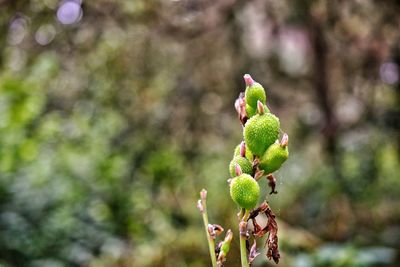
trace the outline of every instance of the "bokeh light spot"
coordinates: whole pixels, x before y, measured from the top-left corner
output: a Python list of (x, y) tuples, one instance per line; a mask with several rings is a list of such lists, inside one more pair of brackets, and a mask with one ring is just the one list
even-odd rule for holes
[(382, 81), (388, 84), (394, 84), (398, 82), (399, 80), (399, 69), (398, 65), (392, 62), (385, 62), (387, 63), (383, 63), (380, 67), (380, 76)]
[(8, 40), (9, 44), (14, 45), (16, 45), (22, 42), (27, 32), (27, 23), (26, 19), (22, 18), (18, 18), (14, 20), (13, 20), (10, 26), (10, 32), (9, 30)]
[(54, 38), (56, 34), (56, 30), (53, 25), (49, 24), (45, 24), (47, 25), (42, 25), (37, 31), (35, 35), (35, 38), (36, 42), (43, 46), (49, 44)]
[(57, 11), (57, 18), (60, 22), (61, 23), (67, 25), (73, 24), (77, 22), (81, 19), (82, 15), (82, 9), (80, 3), (75, 1), (64, 1), (60, 6)]

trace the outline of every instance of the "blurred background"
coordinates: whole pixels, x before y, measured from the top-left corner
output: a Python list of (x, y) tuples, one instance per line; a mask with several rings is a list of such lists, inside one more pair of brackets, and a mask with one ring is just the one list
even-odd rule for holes
[[(199, 190), (207, 187), (210, 221), (234, 230), (235, 238), (226, 266), (239, 266), (236, 208), (230, 198), (227, 184), (228, 168), (235, 147), (242, 139), (242, 130), (233, 105), (238, 93), (244, 90), (243, 74), (249, 73), (267, 88), (267, 102), (273, 113), (280, 117), (282, 127), (290, 136), (290, 158), (277, 174), (279, 194), (266, 197), (279, 220), (279, 234), (282, 259), (279, 266), (400, 266), (400, 1), (350, 1), (196, 0), (140, 0), (128, 1), (106, 0), (0, 0), (0, 266), (58, 267), (69, 266), (107, 267), (186, 266), (211, 266), (201, 217), (196, 207)], [(254, 266), (275, 266), (262, 255), (255, 261)], [(264, 196), (268, 193), (267, 182), (262, 181)]]

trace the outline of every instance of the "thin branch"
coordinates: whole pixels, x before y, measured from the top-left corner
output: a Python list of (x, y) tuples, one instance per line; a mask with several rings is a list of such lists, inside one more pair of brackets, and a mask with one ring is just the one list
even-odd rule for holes
[(202, 214), (204, 226), (207, 237), (210, 255), (213, 267), (218, 267), (216, 258), (215, 249), (215, 243), (214, 239), (211, 235), (209, 229), (209, 223), (208, 218), (206, 200), (207, 192), (204, 188), (200, 193), (200, 198), (197, 205), (198, 208)]

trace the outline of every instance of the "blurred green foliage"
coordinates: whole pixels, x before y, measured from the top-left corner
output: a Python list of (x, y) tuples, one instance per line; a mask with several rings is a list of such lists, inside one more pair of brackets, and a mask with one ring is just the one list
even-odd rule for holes
[[(267, 198), (280, 221), (281, 266), (395, 266), (399, 265), (400, 229), (400, 54), (398, 24), (400, 7), (397, 1), (272, 1), (163, 1), (111, 1), (2, 0), (0, 7), (0, 266), (92, 266), (209, 266), (206, 241), (196, 203), (201, 188), (208, 188), (211, 221), (232, 229), (236, 235), (226, 266), (237, 266), (236, 206), (230, 201), (227, 183), (229, 162), (235, 147), (242, 139), (240, 126), (233, 107), (234, 100), (244, 88), (243, 73), (250, 73), (258, 81), (267, 85), (267, 100), (272, 112), (278, 114), (291, 140), (291, 156), (277, 176), (279, 194)], [(271, 266), (260, 255), (253, 266)], [(268, 189), (264, 180), (263, 195)]]

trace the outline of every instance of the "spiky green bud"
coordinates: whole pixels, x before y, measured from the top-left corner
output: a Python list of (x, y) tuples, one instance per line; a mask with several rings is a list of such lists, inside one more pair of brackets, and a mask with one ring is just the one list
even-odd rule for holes
[(273, 173), (274, 171), (278, 170), (287, 159), (289, 155), (288, 146), (283, 146), (278, 142), (276, 142), (269, 147), (264, 154), (260, 159), (259, 168), (263, 170), (267, 174)]
[(255, 208), (258, 202), (260, 194), (260, 189), (259, 185), (252, 176), (247, 174), (243, 174), (236, 177), (231, 181), (230, 186), (230, 193), (232, 200), (242, 208), (249, 210)]
[(244, 139), (249, 150), (255, 155), (261, 157), (270, 145), (272, 145), (278, 138), (279, 134), (280, 124), (279, 120), (276, 116), (271, 113), (264, 113), (263, 115), (258, 114), (249, 119), (246, 123), (244, 129)]
[(246, 104), (253, 108), (255, 110), (257, 107), (257, 101), (261, 101), (264, 105), (266, 102), (266, 94), (264, 89), (262, 85), (254, 81), (249, 74), (245, 74), (244, 77), (246, 83), (245, 98)]

